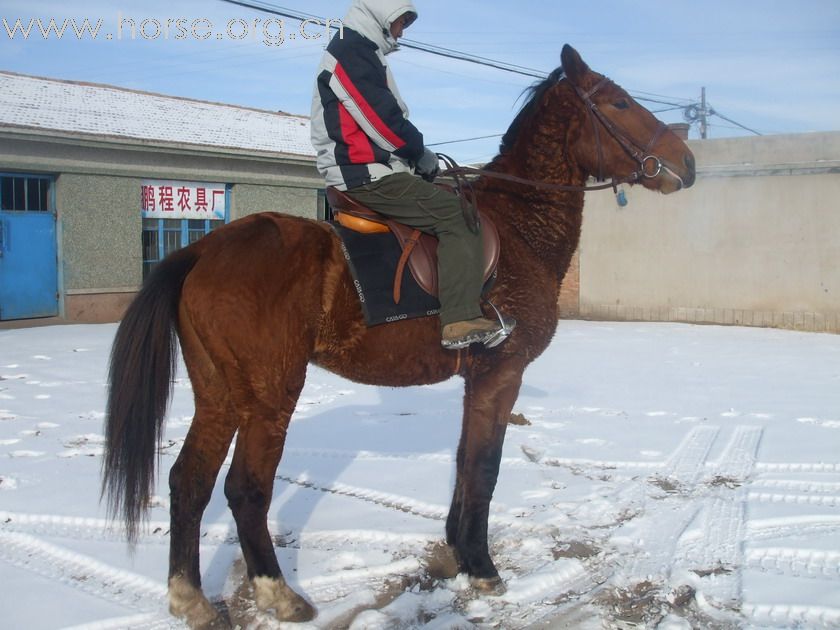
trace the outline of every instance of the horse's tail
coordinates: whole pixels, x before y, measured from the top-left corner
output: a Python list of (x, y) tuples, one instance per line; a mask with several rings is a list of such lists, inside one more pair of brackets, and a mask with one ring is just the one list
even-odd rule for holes
[(199, 257), (195, 248), (186, 248), (171, 255), (154, 268), (128, 309), (118, 328), (112, 348), (108, 381), (109, 389), (105, 423), (105, 446), (102, 475), (102, 494), (111, 517), (121, 517), (125, 524), (127, 540), (131, 543), (136, 542), (139, 522), (146, 512), (154, 484), (156, 452), (161, 438), (177, 360), (177, 335), (178, 309), (183, 283)]

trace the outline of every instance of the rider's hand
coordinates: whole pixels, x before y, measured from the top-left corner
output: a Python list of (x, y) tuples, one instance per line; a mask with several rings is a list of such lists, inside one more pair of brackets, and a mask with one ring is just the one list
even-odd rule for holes
[(428, 148), (425, 148), (423, 156), (418, 160), (415, 169), (417, 174), (418, 174), (426, 180), (432, 182), (439, 172), (439, 163), (437, 154)]

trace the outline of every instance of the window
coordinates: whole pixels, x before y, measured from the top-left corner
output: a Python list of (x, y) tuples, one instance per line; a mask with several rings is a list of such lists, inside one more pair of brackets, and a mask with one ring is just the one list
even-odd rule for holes
[(230, 184), (167, 180), (141, 180), (140, 197), (142, 228), (143, 276), (145, 278), (156, 264), (175, 251), (194, 243), (217, 227), (229, 221)]
[(53, 178), (49, 176), (19, 175), (0, 175), (0, 211), (10, 211), (51, 212), (54, 208), (52, 190)]
[(214, 220), (192, 219), (151, 219), (147, 218), (142, 221), (143, 278), (145, 278), (154, 266), (172, 252), (195, 242), (225, 222)]

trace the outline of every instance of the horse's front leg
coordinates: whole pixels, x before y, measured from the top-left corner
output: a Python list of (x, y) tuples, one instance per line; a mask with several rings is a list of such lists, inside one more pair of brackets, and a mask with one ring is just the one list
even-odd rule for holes
[(477, 361), (466, 378), (463, 425), (457, 457), (456, 483), (451, 506), (446, 525), (447, 542), (454, 550), (460, 570), (468, 574), (473, 585), (483, 591), (498, 593), (504, 591), (504, 586), (490, 557), (487, 538), (489, 507), (497, 480), (506, 428), (510, 414), (519, 392), (524, 366), (509, 363), (492, 365), (487, 361)]

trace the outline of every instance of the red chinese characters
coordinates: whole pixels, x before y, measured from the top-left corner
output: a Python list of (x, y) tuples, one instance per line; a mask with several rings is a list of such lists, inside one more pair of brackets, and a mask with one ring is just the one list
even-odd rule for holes
[(227, 193), (224, 185), (220, 185), (164, 180), (147, 180), (141, 183), (141, 207), (144, 218), (193, 219), (224, 220), (227, 212)]
[(149, 185), (143, 185), (141, 188), (141, 209), (146, 212), (153, 211), (156, 209), (155, 191), (155, 186)]
[(177, 189), (178, 197), (177, 205), (180, 210), (191, 210), (190, 201), (190, 195), (191, 189), (185, 187), (181, 187)]
[(173, 194), (173, 186), (158, 186), (158, 199), (161, 211), (170, 212), (174, 211)]

